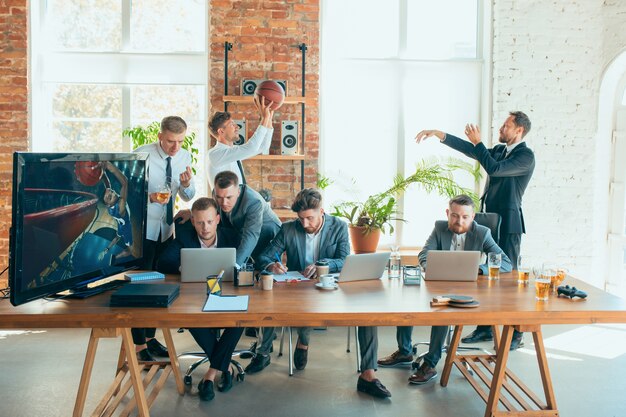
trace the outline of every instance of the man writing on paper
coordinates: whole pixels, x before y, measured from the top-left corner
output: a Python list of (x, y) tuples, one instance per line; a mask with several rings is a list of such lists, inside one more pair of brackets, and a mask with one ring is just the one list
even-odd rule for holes
[[(510, 260), (498, 245), (494, 241), (489, 228), (477, 224), (474, 220), (474, 202), (469, 196), (460, 195), (450, 199), (448, 209), (446, 209), (447, 221), (437, 221), (432, 232), (423, 248), (418, 255), (420, 265), (426, 270), (427, 253), (431, 250), (457, 250), (480, 251), (485, 254), (491, 252), (500, 253), (502, 257), (501, 270), (508, 273), (512, 270)], [(423, 384), (432, 380), (437, 376), (436, 365), (440, 359), (444, 342), (448, 332), (448, 326), (433, 326), (431, 330), (429, 349), (420, 368), (408, 379), (411, 384)], [(398, 326), (396, 336), (399, 349), (391, 355), (380, 360), (378, 364), (382, 366), (390, 366), (412, 362), (412, 326)], [(488, 266), (484, 264), (479, 266), (479, 274), (488, 275)]]
[[(164, 273), (179, 273), (181, 260), (180, 252), (181, 248), (214, 248), (235, 247), (238, 243), (238, 239), (235, 233), (231, 230), (218, 227), (220, 220), (217, 203), (211, 198), (203, 197), (194, 202), (191, 209), (191, 221), (181, 225), (177, 231), (176, 239), (170, 242), (157, 262), (157, 270)], [(232, 386), (232, 374), (228, 371), (232, 354), (243, 332), (243, 328), (225, 328), (218, 340), (218, 329), (212, 328), (189, 328), (190, 333), (205, 353), (209, 359), (210, 367), (203, 379), (198, 385), (199, 395), (202, 400), (209, 401), (214, 398), (214, 380), (219, 370), (221, 374), (221, 382), (217, 389), (226, 393)]]

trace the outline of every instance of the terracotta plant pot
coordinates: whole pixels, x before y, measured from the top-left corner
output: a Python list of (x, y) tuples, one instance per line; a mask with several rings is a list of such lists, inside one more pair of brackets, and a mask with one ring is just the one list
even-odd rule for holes
[(363, 253), (371, 253), (376, 252), (381, 233), (380, 229), (372, 229), (369, 233), (365, 233), (366, 228), (361, 226), (349, 226), (349, 232), (354, 253), (358, 254)]

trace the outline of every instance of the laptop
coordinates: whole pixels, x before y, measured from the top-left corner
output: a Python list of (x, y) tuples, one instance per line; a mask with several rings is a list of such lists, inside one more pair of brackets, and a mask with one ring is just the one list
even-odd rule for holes
[(232, 282), (234, 278), (234, 273), (236, 248), (183, 248), (181, 251), (181, 282), (206, 282), (207, 275), (217, 275), (224, 269), (223, 282)]
[(383, 275), (390, 255), (389, 251), (384, 253), (373, 253), (349, 255), (346, 258), (339, 276), (339, 282), (344, 282), (380, 279)]
[(481, 251), (448, 251), (430, 250), (427, 255), (427, 267), (425, 273), (424, 280), (431, 281), (476, 281), (478, 275)]
[(111, 295), (110, 302), (110, 307), (168, 307), (172, 302), (179, 295), (180, 285), (176, 283), (129, 283), (118, 290)]

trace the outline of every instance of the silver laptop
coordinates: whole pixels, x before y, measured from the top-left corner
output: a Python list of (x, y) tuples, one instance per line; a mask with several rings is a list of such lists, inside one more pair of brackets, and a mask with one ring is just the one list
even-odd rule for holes
[(343, 282), (380, 279), (384, 272), (391, 253), (387, 252), (385, 253), (373, 253), (349, 255), (346, 258), (342, 269), (339, 275), (339, 282)]
[(424, 279), (428, 281), (476, 281), (477, 279), (481, 253), (480, 251), (446, 251), (430, 250), (427, 255), (427, 267), (425, 273)]
[(236, 250), (235, 248), (183, 248), (181, 251), (181, 282), (206, 282), (206, 276), (214, 274), (219, 274), (221, 270), (224, 270), (223, 282), (233, 281)]

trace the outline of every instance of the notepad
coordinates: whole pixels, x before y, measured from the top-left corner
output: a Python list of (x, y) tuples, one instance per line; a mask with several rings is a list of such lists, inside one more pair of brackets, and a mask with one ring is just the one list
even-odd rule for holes
[(248, 311), (249, 295), (235, 296), (218, 296), (212, 293), (207, 299), (202, 311), (206, 312), (229, 311)]
[(165, 275), (162, 273), (154, 271), (149, 271), (145, 272), (141, 272), (129, 273), (124, 274), (125, 280), (133, 282), (148, 280), (161, 280), (165, 278)]

